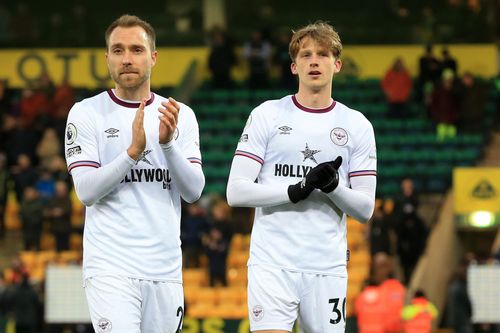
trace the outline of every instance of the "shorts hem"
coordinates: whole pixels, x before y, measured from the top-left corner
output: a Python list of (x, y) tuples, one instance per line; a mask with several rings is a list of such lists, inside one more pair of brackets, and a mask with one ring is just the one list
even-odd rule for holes
[(250, 321), (250, 331), (253, 332), (261, 330), (284, 330), (290, 332), (292, 332), (293, 328), (293, 326), (289, 326), (285, 324), (279, 323), (258, 324), (252, 324)]

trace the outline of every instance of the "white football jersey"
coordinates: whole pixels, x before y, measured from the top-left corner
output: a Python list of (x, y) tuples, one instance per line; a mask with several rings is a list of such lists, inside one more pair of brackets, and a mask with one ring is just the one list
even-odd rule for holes
[[(86, 208), (84, 235), (84, 254), (83, 267), (85, 279), (97, 275), (116, 275), (162, 281), (172, 281), (181, 282), (182, 258), (180, 244), (180, 221), (181, 209), (180, 196), (159, 143), (159, 114), (158, 109), (165, 98), (152, 93), (145, 107), (144, 127), (147, 141), (145, 150), (136, 164), (116, 188), (93, 205)], [(109, 163), (130, 146), (132, 138), (132, 123), (140, 103), (121, 100), (114, 94), (113, 90), (109, 90), (75, 104), (71, 110), (68, 117), (65, 143), (66, 157), (69, 173), (72, 169), (82, 166), (100, 167)], [(180, 107), (177, 129), (174, 137), (185, 157), (193, 163), (201, 163), (198, 126), (194, 111), (184, 104), (179, 103)]]
[[(350, 177), (363, 176), (376, 176), (376, 151), (374, 133), (372, 125), (360, 112), (353, 110), (338, 102), (333, 101), (329, 107), (324, 109), (310, 109), (300, 105), (294, 96), (287, 96), (279, 100), (268, 101), (255, 108), (249, 117), (235, 154), (253, 159), (262, 165), (257, 181), (262, 184), (296, 184), (314, 167), (320, 163), (334, 160), (340, 155), (344, 159), (339, 170), (340, 184), (350, 187)], [(346, 215), (320, 190), (315, 190), (308, 198), (295, 204), (291, 203), (270, 207), (256, 208), (251, 240), (249, 265), (266, 265), (296, 271), (334, 275), (346, 276), (347, 247), (346, 234)]]

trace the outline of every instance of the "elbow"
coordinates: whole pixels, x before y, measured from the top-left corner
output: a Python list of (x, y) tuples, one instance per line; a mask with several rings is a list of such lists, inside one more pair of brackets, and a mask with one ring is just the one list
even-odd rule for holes
[(201, 196), (205, 185), (205, 179), (206, 178), (202, 177), (200, 184), (197, 188), (182, 196), (184, 200), (188, 203), (192, 203), (200, 199)]
[(83, 196), (78, 195), (79, 200), (87, 207), (91, 207), (92, 206), (95, 204), (97, 200), (93, 199), (95, 198), (90, 198)]
[(235, 189), (228, 186), (226, 193), (226, 198), (227, 202), (230, 207), (253, 207), (247, 202), (243, 200), (243, 196), (240, 194), (239, 196)]
[(226, 198), (227, 202), (230, 207), (238, 207), (239, 205), (237, 198), (239, 196), (235, 195), (236, 191), (234, 184), (230, 179), (228, 182), (228, 183), (226, 191)]
[(366, 209), (363, 210), (359, 212), (357, 217), (355, 217), (356, 220), (363, 224), (367, 224), (371, 219), (374, 211), (374, 202), (367, 205)]

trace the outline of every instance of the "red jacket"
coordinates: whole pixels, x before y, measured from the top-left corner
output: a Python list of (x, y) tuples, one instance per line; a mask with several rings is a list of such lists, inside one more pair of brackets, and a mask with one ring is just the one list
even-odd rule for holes
[(412, 89), (412, 79), (410, 75), (406, 70), (396, 71), (391, 68), (385, 75), (381, 83), (382, 88), (387, 98), (388, 102), (392, 103), (401, 102), (405, 102), (409, 99)]
[(401, 312), (403, 309), (405, 301), (406, 289), (397, 279), (391, 278), (383, 282), (380, 286), (381, 291), (384, 302), (385, 312), (384, 318), (385, 328), (386, 332), (401, 332), (403, 329), (403, 322), (401, 316)]
[(359, 333), (384, 333), (384, 323), (381, 319), (384, 315), (384, 308), (382, 295), (379, 286), (368, 286), (360, 293), (355, 302), (355, 312), (357, 316), (358, 330)]

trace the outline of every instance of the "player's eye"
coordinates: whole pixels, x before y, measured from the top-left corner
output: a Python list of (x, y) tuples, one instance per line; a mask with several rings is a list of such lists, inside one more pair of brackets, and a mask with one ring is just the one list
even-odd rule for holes
[(115, 49), (112, 50), (113, 54), (120, 54), (124, 51), (121, 49), (117, 49), (119, 48)]

